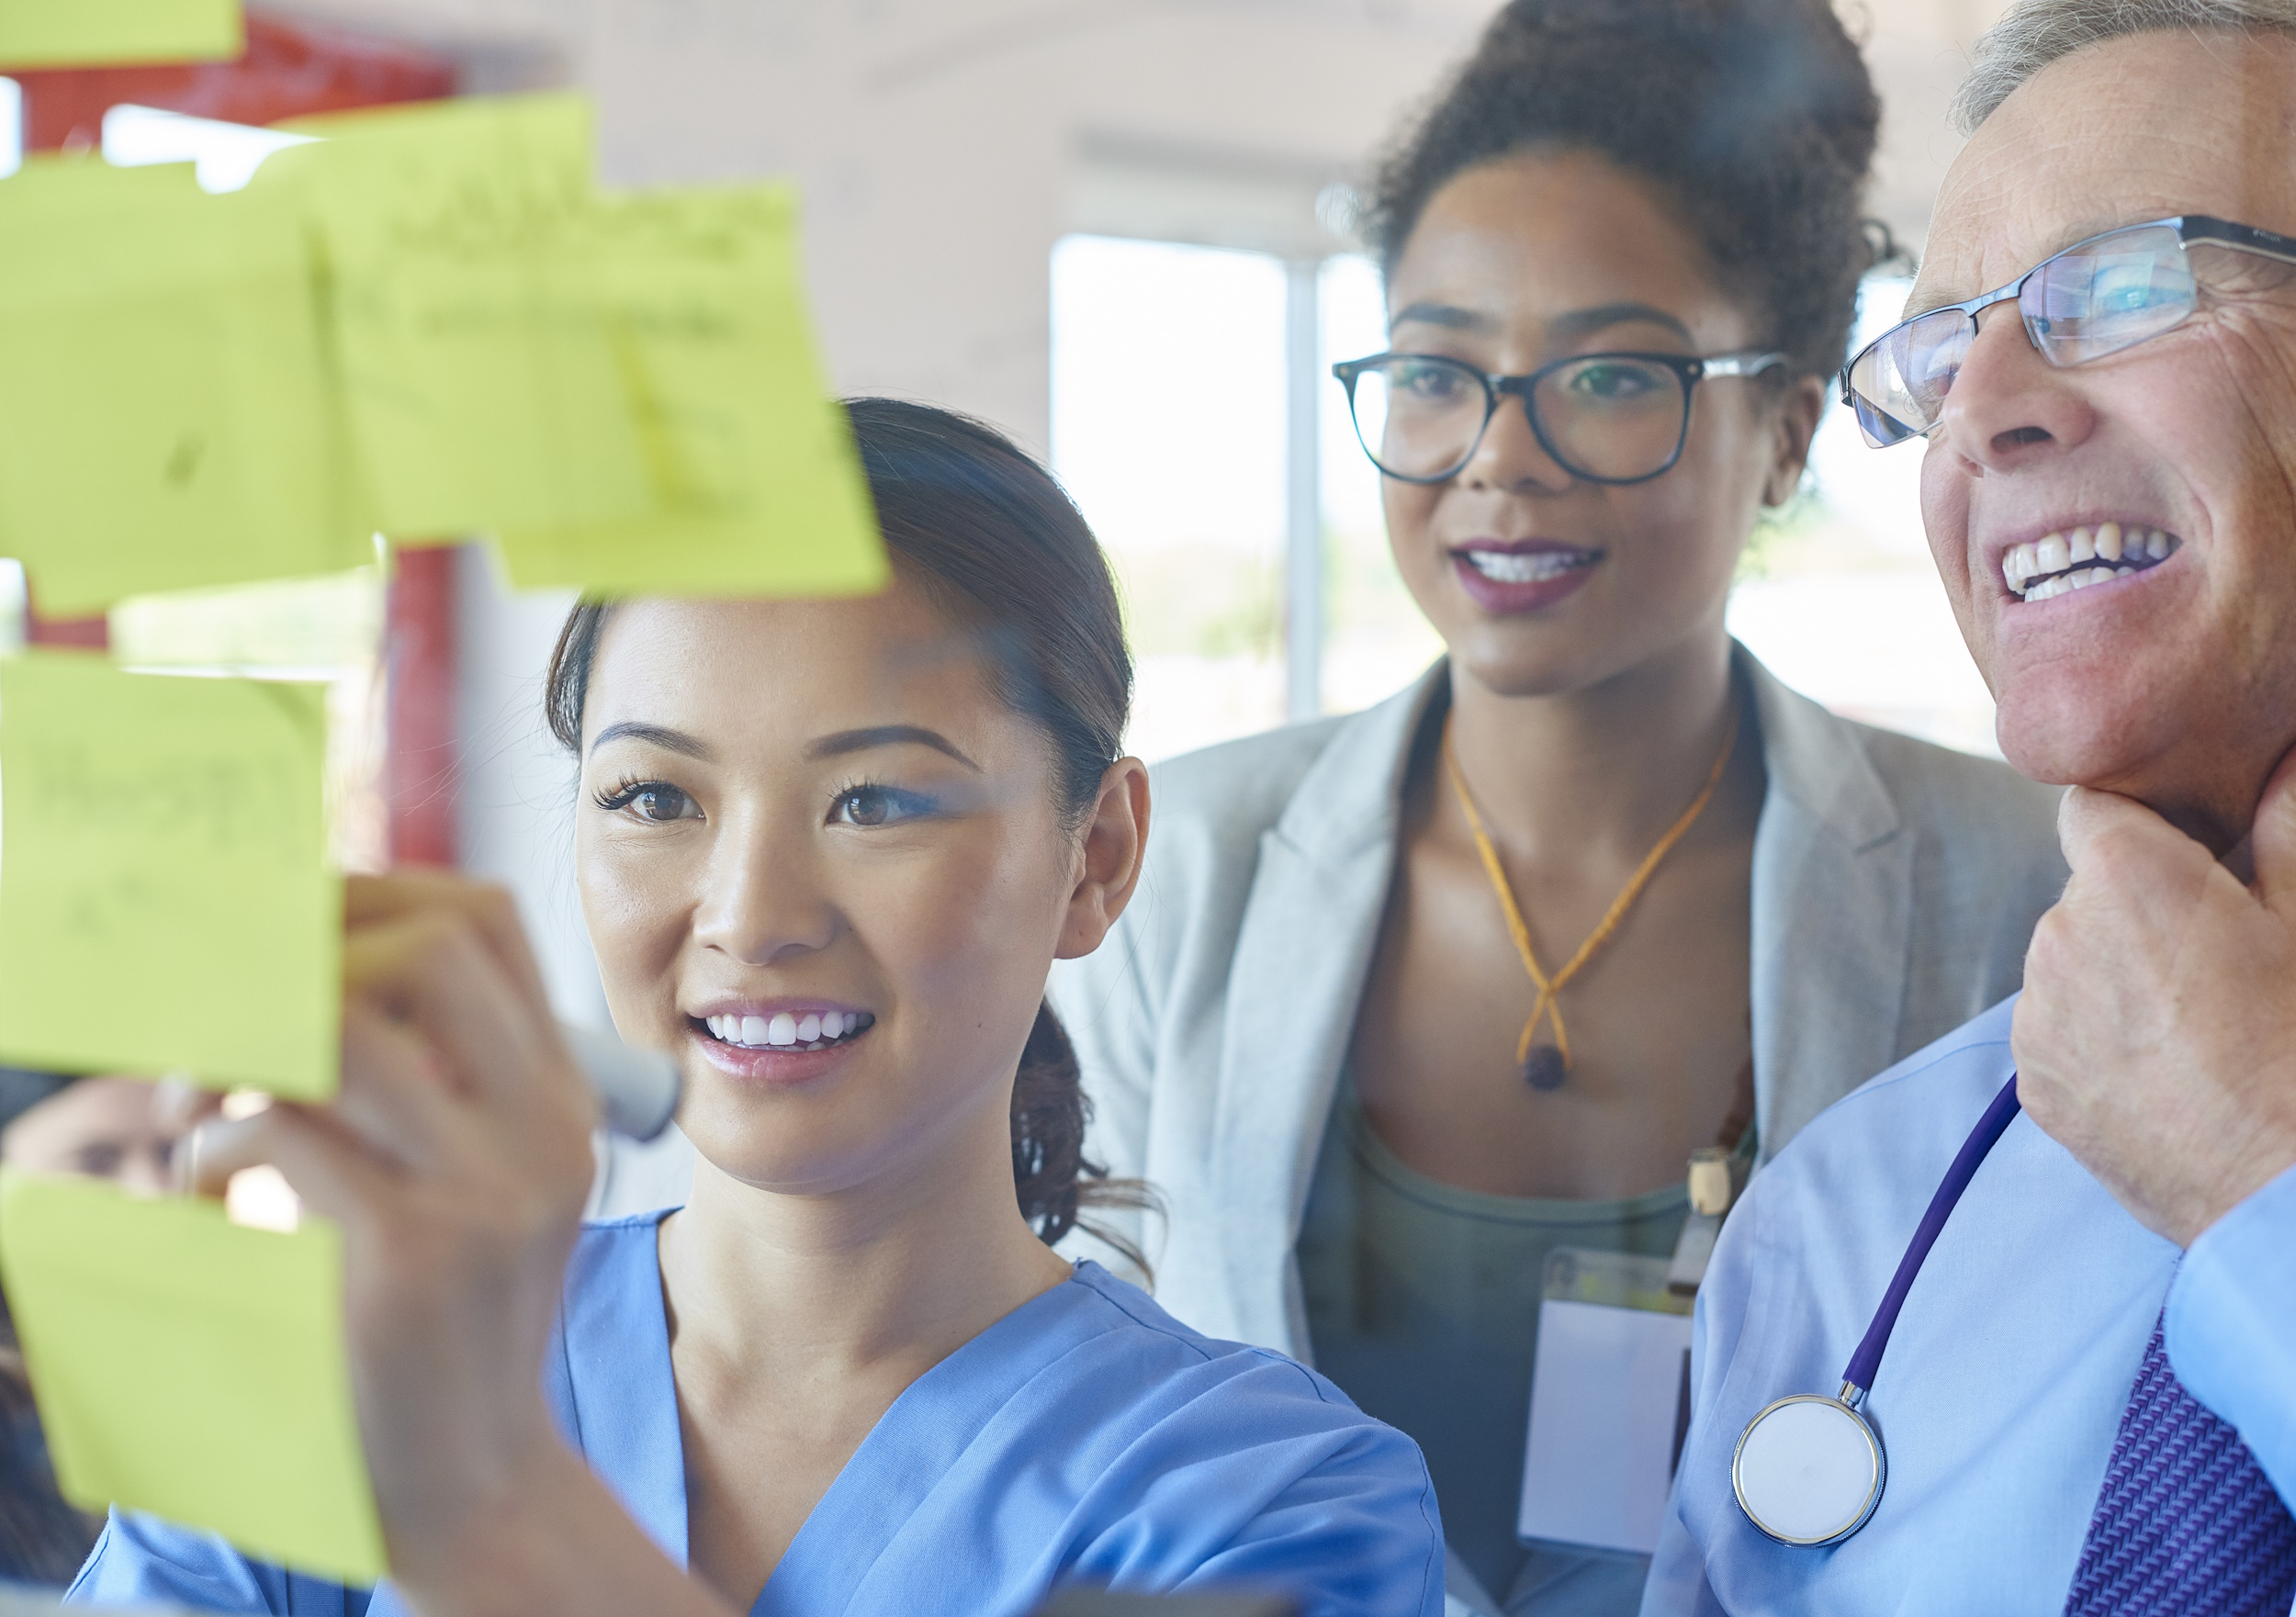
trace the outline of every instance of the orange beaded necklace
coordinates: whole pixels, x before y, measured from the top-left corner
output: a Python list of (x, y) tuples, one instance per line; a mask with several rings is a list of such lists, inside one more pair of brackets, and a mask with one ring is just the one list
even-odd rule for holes
[[(1692, 827), (1713, 798), (1733, 753), (1741, 715), (1734, 697), (1725, 742), (1702, 789), (1683, 814), (1660, 839), (1611, 904), (1605, 915), (1568, 962), (1549, 978), (1537, 961), (1526, 926), (1496, 850), (1460, 772), (1452, 745), (1450, 719), (1446, 717), (1441, 749), (1448, 778), (1459, 799), (1487, 875), (1500, 902), (1510, 936), (1537, 992), (1533, 1009), (1518, 1041), (1516, 1059), (1522, 1078), (1534, 1089), (1547, 1092), (1561, 1086), (1570, 1068), (1570, 1047), (1558, 995), (1611, 938), (1665, 857)], [(1534, 1036), (1541, 1022), (1551, 1018), (1555, 1042), (1533, 1045)]]

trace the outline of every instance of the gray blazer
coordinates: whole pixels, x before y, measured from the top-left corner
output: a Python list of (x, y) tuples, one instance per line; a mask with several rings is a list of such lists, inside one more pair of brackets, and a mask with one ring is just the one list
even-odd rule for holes
[[(1163, 1196), (1165, 1218), (1098, 1215), (1147, 1247), (1161, 1303), (1197, 1330), (1311, 1359), (1293, 1246), (1396, 864), (1401, 783), (1412, 736), (1448, 674), (1443, 664), (1377, 708), (1201, 750), (1156, 769), (1149, 855), (1141, 889), (1115, 932), (1094, 955), (1055, 968), (1052, 997), (1077, 1048), (1094, 1111), (1087, 1152), (1118, 1175), (1147, 1179)], [(1840, 719), (1781, 684), (1741, 647), (1737, 657), (1754, 695), (1769, 778), (1752, 858), (1751, 1012), (1760, 1144), (1766, 1157), (1839, 1096), (2016, 989), (2031, 930), (2067, 878), (2054, 834), (2055, 792), (1991, 763)]]

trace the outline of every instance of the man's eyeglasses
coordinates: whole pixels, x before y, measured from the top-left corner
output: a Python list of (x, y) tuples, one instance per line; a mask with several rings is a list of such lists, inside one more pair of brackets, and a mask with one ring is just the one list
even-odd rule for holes
[(1332, 372), (1345, 386), (1358, 441), (1383, 475), (1425, 485), (1448, 480), (1467, 466), (1505, 397), (1519, 399), (1536, 441), (1550, 457), (1576, 477), (1602, 484), (1632, 484), (1658, 477), (1676, 464), (1685, 442), (1693, 387), (1707, 377), (1750, 376), (1786, 363), (1783, 353), (1748, 353), (1708, 357), (1619, 351), (1567, 357), (1521, 376), (1492, 376), (1463, 361), (1435, 355), (1389, 353), (1338, 364)]
[(2032, 345), (2052, 365), (2073, 366), (2119, 353), (2176, 328), (2194, 311), (2198, 296), (2187, 253), (2189, 244), (2207, 243), (2296, 264), (2296, 240), (2210, 217), (2183, 216), (2115, 229), (2073, 244), (1999, 288), (1914, 317), (1895, 327), (1859, 353), (1841, 372), (1841, 399), (1853, 409), (1867, 442), (1880, 448), (1930, 433), (1941, 421), (1944, 400), (1976, 334), (1978, 314), (1998, 303), (2014, 300)]

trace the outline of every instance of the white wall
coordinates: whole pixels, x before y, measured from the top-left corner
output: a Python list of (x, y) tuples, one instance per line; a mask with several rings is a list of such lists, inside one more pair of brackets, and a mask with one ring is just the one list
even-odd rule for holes
[(574, 600), (571, 591), (510, 591), (489, 551), (470, 546), (457, 555), (457, 732), (461, 741), (459, 834), (464, 866), (506, 884), (518, 895), (546, 983), (561, 1016), (586, 1026), (607, 1025), (603, 998), (573, 885), (571, 835), (577, 787), (577, 768), (540, 720), (544, 671), (559, 626)]

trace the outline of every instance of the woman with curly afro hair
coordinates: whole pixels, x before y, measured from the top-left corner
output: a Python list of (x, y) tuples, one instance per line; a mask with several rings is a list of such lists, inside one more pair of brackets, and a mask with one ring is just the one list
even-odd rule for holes
[[(1990, 764), (1840, 719), (1781, 685), (1725, 630), (1725, 601), (1760, 514), (1794, 498), (1872, 255), (1859, 216), (1878, 107), (1861, 54), (1824, 0), (1514, 0), (1393, 147), (1376, 177), (1367, 233), (1386, 278), (1387, 348), (1340, 365), (1364, 450), (1380, 468), (1394, 559), (1448, 654), (1417, 683), (1369, 712), (1230, 744), (1165, 766), (1143, 893), (1110, 947), (1065, 969), (1057, 989), (1097, 1108), (1094, 1151), (1165, 1193), (1167, 1223), (1145, 1225), (1164, 1303), (1201, 1329), (1295, 1353), (1422, 1444), (1437, 1486), (1459, 1607), (1504, 1613), (1634, 1611), (1666, 1483), (1679, 1377), (1669, 1355), (1644, 1381), (1537, 1359), (1546, 1297), (1687, 1297), (1733, 1185), (1828, 1103), (2016, 988), (2030, 928), (2062, 882), (2050, 794)], [(1531, 1418), (1538, 1398), (1614, 1442), (1574, 1441)], [(1605, 1499), (1597, 1470), (1642, 1478)], [(1528, 1471), (1536, 1539), (1518, 1536)]]

